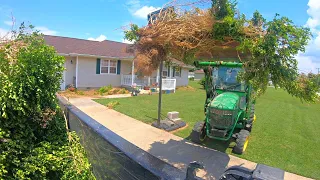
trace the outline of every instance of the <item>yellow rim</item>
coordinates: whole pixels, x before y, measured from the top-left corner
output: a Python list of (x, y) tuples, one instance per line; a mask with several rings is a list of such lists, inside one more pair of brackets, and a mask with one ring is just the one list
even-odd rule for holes
[(247, 138), (244, 144), (243, 151), (245, 151), (248, 145), (249, 139), (250, 138)]
[(256, 115), (254, 113), (253, 122), (257, 121), (256, 120)]

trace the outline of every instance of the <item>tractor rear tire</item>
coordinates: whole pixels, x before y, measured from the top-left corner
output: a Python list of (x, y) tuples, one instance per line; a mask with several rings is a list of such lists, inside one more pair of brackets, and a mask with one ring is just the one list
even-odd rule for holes
[(199, 144), (205, 140), (206, 136), (205, 126), (205, 122), (203, 121), (199, 121), (201, 122), (197, 122), (194, 126), (191, 134), (191, 140), (194, 142)]
[(246, 150), (248, 143), (250, 132), (247, 130), (244, 129), (240, 130), (240, 131), (236, 140), (236, 145), (233, 149), (233, 152), (237, 154), (244, 154), (242, 153)]

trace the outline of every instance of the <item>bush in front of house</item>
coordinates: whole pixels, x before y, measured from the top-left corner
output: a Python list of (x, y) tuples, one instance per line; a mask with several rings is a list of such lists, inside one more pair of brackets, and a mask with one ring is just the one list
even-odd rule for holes
[(100, 88), (99, 89), (98, 91), (100, 95), (105, 95), (103, 94), (110, 92), (108, 91), (112, 90), (112, 85), (107, 85), (109, 86), (104, 86)]
[(194, 77), (190, 77), (189, 80), (190, 81), (194, 81)]
[(60, 84), (64, 68), (64, 58), (58, 55), (53, 47), (46, 45), (41, 35), (37, 33), (25, 33), (25, 27), (22, 25), (17, 34), (14, 34), (14, 38), (10, 40), (0, 38), (0, 82), (1, 86), (0, 93), (0, 102), (1, 106), (0, 113), (0, 179), (12, 180), (15, 179), (95, 179), (91, 171), (89, 162), (76, 134), (68, 132), (65, 120), (58, 105), (56, 97), (56, 93), (60, 88)]

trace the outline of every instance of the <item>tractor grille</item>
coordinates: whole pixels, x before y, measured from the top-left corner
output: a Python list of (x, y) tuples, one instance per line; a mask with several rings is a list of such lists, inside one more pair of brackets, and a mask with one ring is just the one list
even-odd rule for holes
[(212, 127), (221, 128), (225, 128), (227, 129), (231, 127), (234, 123), (234, 118), (236, 114), (236, 111), (230, 110), (222, 110), (213, 108), (211, 109), (210, 110), (210, 123)]

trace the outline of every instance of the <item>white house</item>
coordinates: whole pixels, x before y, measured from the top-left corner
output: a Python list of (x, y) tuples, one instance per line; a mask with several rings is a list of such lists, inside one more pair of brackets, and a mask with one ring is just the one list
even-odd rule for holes
[(194, 71), (194, 79), (197, 80), (201, 80), (205, 75), (204, 71), (201, 69), (199, 70)]
[[(135, 75), (134, 67), (133, 54), (127, 51), (129, 44), (128, 44), (106, 40), (101, 42), (65, 37), (44, 35), (45, 43), (54, 47), (59, 54), (65, 57), (65, 66), (66, 70), (64, 72), (63, 81), (61, 84), (61, 89), (64, 90), (68, 85), (72, 84), (77, 88), (81, 89), (92, 88), (98, 88), (104, 86), (111, 85), (115, 87), (125, 86), (129, 86), (136, 84), (143, 86), (148, 86), (159, 83), (159, 70), (153, 72), (151, 76), (139, 77), (139, 78)], [(175, 88), (177, 86), (184, 86), (188, 85), (188, 71), (192, 68), (179, 61), (173, 60), (172, 62), (172, 66), (164, 66), (163, 71), (163, 87)]]

